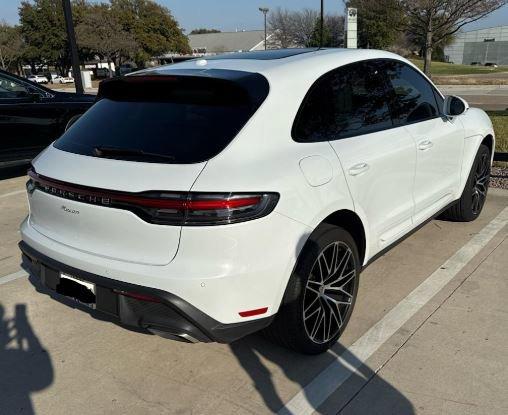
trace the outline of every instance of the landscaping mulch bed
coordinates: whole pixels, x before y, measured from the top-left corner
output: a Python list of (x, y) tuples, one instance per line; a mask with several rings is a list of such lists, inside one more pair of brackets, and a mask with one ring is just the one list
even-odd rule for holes
[(508, 167), (492, 167), (490, 183), (490, 186), (493, 187), (505, 189), (508, 189)]

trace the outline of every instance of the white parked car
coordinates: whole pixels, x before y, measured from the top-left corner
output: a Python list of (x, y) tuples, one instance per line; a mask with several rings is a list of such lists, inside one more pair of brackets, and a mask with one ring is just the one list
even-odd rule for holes
[(40, 75), (30, 75), (26, 78), (30, 81), (37, 83), (47, 84), (49, 82), (46, 76)]
[(101, 83), (97, 102), (56, 141), (34, 160), (27, 187), (31, 213), (21, 226), (21, 251), (35, 263), (33, 270), (47, 287), (105, 313), (127, 325), (137, 326), (166, 337), (185, 340), (228, 342), (261, 329), (283, 345), (305, 353), (321, 353), (334, 344), (346, 326), (356, 300), (360, 270), (425, 222), (439, 214), (456, 221), (472, 221), (480, 215), (487, 193), (495, 135), (488, 115), (457, 97), (446, 97), (410, 62), (386, 51), (296, 49), (226, 55), (151, 69)]
[(53, 83), (67, 84), (68, 83), (74, 83), (74, 78), (72, 77), (64, 77), (60, 75), (54, 74), (52, 74), (52, 79)]

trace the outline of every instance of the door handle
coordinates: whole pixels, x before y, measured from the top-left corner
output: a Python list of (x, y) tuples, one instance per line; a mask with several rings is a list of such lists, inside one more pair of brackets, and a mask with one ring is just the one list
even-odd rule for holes
[(427, 139), (423, 140), (418, 143), (418, 149), (424, 151), (429, 149), (433, 146), (433, 142)]
[(349, 168), (348, 172), (351, 176), (355, 176), (365, 172), (369, 169), (369, 165), (366, 163), (359, 163)]

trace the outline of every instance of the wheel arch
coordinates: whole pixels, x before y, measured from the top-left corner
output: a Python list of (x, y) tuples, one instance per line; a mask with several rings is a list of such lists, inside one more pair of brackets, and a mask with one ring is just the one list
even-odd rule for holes
[(483, 139), (481, 143), (482, 144), (486, 145), (489, 149), (491, 156), (493, 155), (494, 149), (494, 136), (493, 138), (492, 134), (487, 134)]
[(354, 211), (343, 209), (334, 212), (328, 215), (320, 224), (320, 225), (324, 223), (340, 227), (348, 231), (356, 242), (360, 259), (360, 263), (363, 264), (366, 252), (366, 234), (364, 225), (361, 219)]
[(460, 176), (460, 185), (457, 190), (456, 199), (460, 198), (461, 195), (464, 190), (470, 172), (474, 162), (475, 157), (479, 149), (482, 144), (486, 145), (489, 149), (492, 163), (494, 154), (495, 144), (495, 140), (492, 130), (483, 134), (479, 134), (466, 138), (464, 142), (464, 149), (462, 159), (462, 166)]

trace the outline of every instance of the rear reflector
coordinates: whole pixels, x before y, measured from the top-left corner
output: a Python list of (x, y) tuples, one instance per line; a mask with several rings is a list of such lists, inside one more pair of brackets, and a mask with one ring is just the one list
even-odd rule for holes
[(268, 309), (268, 307), (264, 307), (262, 308), (256, 309), (239, 312), (239, 315), (242, 317), (249, 317), (266, 313)]
[(161, 301), (161, 300), (155, 297), (153, 297), (149, 295), (131, 292), (127, 292), (118, 290), (114, 290), (115, 293), (128, 297), (143, 301), (158, 303), (162, 302)]
[(138, 193), (121, 192), (72, 184), (41, 176), (32, 169), (28, 171), (30, 179), (26, 186), (29, 194), (33, 193), (36, 189), (55, 196), (84, 203), (126, 210), (130, 211), (147, 222), (156, 224), (186, 226), (227, 224), (241, 222), (258, 218), (268, 215), (274, 209), (280, 196), (276, 193), (217, 193), (150, 191)]

